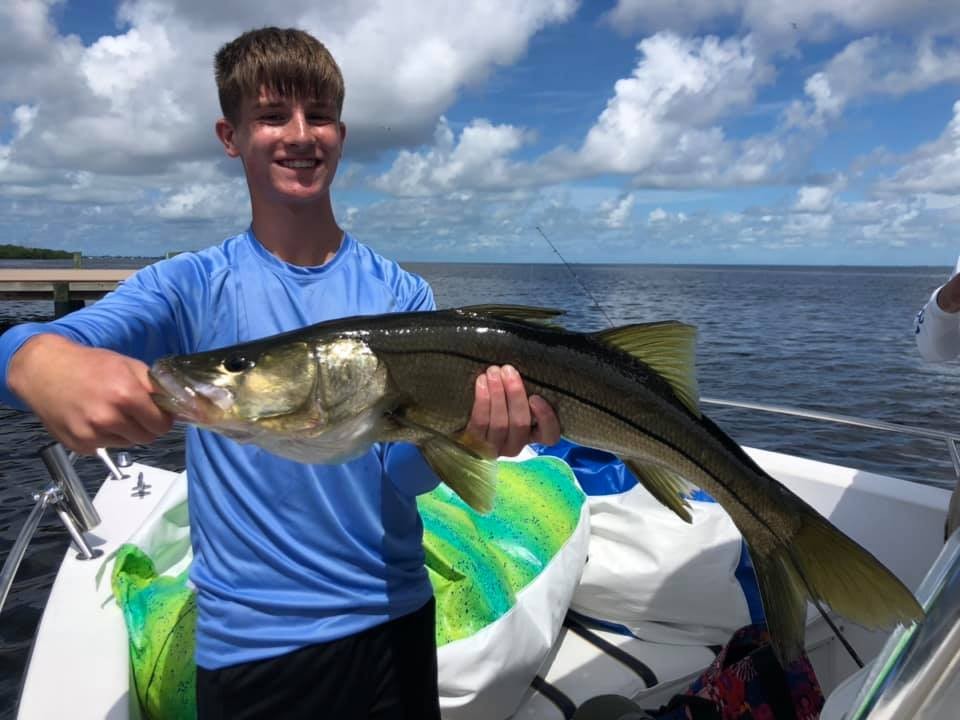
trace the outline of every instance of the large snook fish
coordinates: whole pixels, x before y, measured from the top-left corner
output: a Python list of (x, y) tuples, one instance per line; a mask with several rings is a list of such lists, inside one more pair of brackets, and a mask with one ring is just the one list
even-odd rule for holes
[(687, 521), (691, 520), (684, 494), (693, 482), (715, 497), (734, 520), (750, 548), (775, 649), (782, 660), (792, 660), (802, 649), (807, 598), (822, 602), (849, 619), (871, 629), (919, 620), (924, 612), (906, 587), (882, 564), (758, 466), (734, 441), (699, 411), (694, 371), (695, 328), (675, 322), (631, 325), (593, 333), (576, 333), (547, 324), (558, 311), (511, 306), (483, 306), (440, 311), (345, 318), (221, 350), (161, 359), (151, 369), (158, 405), (184, 420), (298, 461), (324, 463), (344, 462), (379, 441), (415, 442), (439, 476), (476, 510), (488, 511), (493, 503), (495, 466), (467, 443), (462, 433), (472, 409), (475, 378), (490, 365), (512, 364), (520, 371), (528, 392), (542, 395), (556, 410), (565, 438), (618, 455), (652, 494)]

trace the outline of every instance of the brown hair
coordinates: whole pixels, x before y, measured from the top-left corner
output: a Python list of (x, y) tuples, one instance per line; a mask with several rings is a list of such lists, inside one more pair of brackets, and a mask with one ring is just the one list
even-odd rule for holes
[(219, 49), (215, 56), (215, 75), (222, 112), (231, 123), (238, 123), (243, 98), (258, 97), (262, 86), (282, 96), (301, 100), (314, 98), (335, 101), (338, 116), (343, 111), (344, 83), (340, 69), (326, 47), (310, 34), (300, 30), (289, 28), (266, 27), (246, 32)]

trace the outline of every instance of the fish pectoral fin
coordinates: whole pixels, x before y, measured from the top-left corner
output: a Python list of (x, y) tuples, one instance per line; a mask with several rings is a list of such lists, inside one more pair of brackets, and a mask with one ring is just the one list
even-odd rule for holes
[(675, 473), (659, 466), (643, 463), (633, 460), (627, 459), (623, 461), (639, 481), (655, 498), (685, 521), (691, 523), (690, 506), (685, 497), (693, 489), (693, 485)]
[(390, 419), (402, 427), (412, 430), (419, 436), (427, 437), (440, 443), (449, 443), (454, 445), (461, 451), (478, 460), (483, 460), (491, 455), (491, 450), (480, 441), (476, 441), (465, 434), (461, 434), (455, 440), (430, 427), (417, 422), (400, 412), (393, 412), (386, 414)]
[(696, 416), (700, 418), (699, 399), (695, 370), (696, 327), (675, 321), (628, 325), (598, 332), (592, 335), (595, 339), (629, 354), (652, 368), (667, 382), (684, 405)]
[(499, 304), (485, 304), (460, 307), (454, 311), (461, 314), (490, 316), (501, 319), (547, 325), (556, 325), (552, 322), (555, 318), (565, 314), (565, 310), (559, 309), (517, 305)]
[(430, 536), (424, 535), (423, 546), (425, 554), (425, 564), (427, 568), (443, 578), (451, 582), (457, 582), (465, 578), (465, 575), (452, 566), (443, 556), (439, 548), (433, 546)]
[(468, 505), (478, 513), (487, 514), (492, 510), (496, 493), (497, 461), (482, 457), (473, 450), (442, 435), (437, 435), (420, 446), (425, 459), (440, 479), (446, 484)]
[(428, 439), (418, 443), (424, 458), (441, 480), (446, 484), (468, 505), (478, 513), (487, 514), (492, 510), (494, 500), (497, 474), (497, 461), (487, 458), (492, 452), (481, 442), (462, 432), (457, 438), (451, 438), (430, 427), (412, 420), (404, 412), (393, 412), (386, 415), (394, 422), (403, 427), (413, 430), (419, 435)]

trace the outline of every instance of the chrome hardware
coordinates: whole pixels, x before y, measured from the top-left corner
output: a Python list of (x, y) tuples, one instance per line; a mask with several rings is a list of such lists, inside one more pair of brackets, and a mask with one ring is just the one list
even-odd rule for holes
[(142, 498), (150, 494), (149, 489), (153, 486), (144, 482), (144, 477), (142, 471), (138, 475), (138, 480), (131, 493), (131, 497), (137, 497)]
[(7, 558), (0, 573), (0, 611), (1, 611), (13, 582), (14, 577), (23, 558), (28, 545), (37, 529), (42, 516), (47, 506), (52, 503), (59, 494), (57, 488), (52, 487), (35, 496), (36, 503), (30, 513)]
[(83, 533), (90, 530), (100, 524), (100, 517), (86, 493), (80, 480), (63, 446), (58, 443), (53, 443), (40, 450), (40, 456), (44, 463), (55, 484), (63, 493), (66, 505), (78, 527)]
[(793, 407), (749, 402), (733, 401), (704, 397), (699, 399), (703, 403), (799, 417), (814, 420), (819, 420), (865, 428), (882, 430), (932, 439), (945, 441), (950, 451), (955, 473), (960, 480), (960, 456), (957, 451), (956, 443), (960, 441), (960, 435), (945, 432), (874, 420), (870, 420), (844, 415)]
[(116, 455), (116, 463), (119, 468), (125, 468), (130, 467), (133, 463), (132, 457), (128, 451), (118, 451)]
[[(98, 448), (95, 453), (107, 467), (110, 472), (112, 479), (117, 480), (121, 480), (125, 479), (129, 476), (123, 474), (114, 463), (105, 448)], [(128, 467), (131, 463), (129, 461), (127, 465)]]
[(53, 481), (52, 485), (33, 496), (35, 504), (17, 538), (0, 572), (0, 612), (8, 595), (16, 573), (22, 561), (29, 543), (37, 531), (42, 516), (48, 506), (53, 506), (79, 551), (76, 558), (86, 560), (102, 556), (102, 550), (91, 548), (83, 534), (99, 525), (101, 520), (73, 467), (71, 457), (59, 443), (52, 443), (41, 450), (39, 454)]
[(957, 445), (960, 440), (960, 436), (951, 433), (897, 424), (793, 407), (701, 397), (703, 403), (799, 417), (814, 420), (819, 420), (865, 428), (880, 430), (944, 441), (949, 452), (957, 481), (952, 494), (948, 509), (945, 527), (945, 538), (950, 537), (960, 526), (960, 452)]

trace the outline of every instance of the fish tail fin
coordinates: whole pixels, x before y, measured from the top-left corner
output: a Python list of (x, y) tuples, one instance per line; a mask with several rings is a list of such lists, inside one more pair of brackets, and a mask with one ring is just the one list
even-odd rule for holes
[[(908, 588), (888, 569), (870, 553), (831, 524), (810, 507), (806, 505), (802, 524), (787, 544), (776, 540), (772, 552), (751, 551), (774, 648), (781, 662), (787, 663), (796, 658), (803, 649), (807, 598), (818, 601), (844, 617), (868, 629), (890, 628), (897, 624), (906, 624), (923, 619), (923, 609)], [(770, 546), (769, 542), (754, 543), (744, 534), (750, 548)]]
[(497, 461), (485, 458), (469, 449), (462, 447), (452, 440), (435, 437), (421, 445), (421, 450), (426, 461), (442, 481), (446, 484), (469, 506), (478, 513), (487, 514), (492, 510), (496, 493)]
[[(804, 642), (807, 595), (784, 546), (767, 555), (751, 552), (751, 557), (760, 591), (767, 625), (776, 655), (785, 667), (804, 650)], [(747, 540), (748, 548), (752, 544)]]

